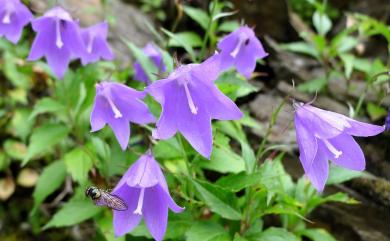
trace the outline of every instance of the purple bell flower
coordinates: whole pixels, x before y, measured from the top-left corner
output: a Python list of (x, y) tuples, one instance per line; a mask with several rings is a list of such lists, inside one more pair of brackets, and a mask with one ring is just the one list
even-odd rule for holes
[(129, 122), (133, 122), (139, 124), (144, 124), (156, 121), (155, 120), (154, 116), (150, 113), (146, 104), (142, 100), (146, 95), (146, 93), (135, 90), (122, 84), (104, 81), (96, 85), (96, 94), (93, 107), (90, 118), (91, 130), (93, 132), (100, 130), (107, 124), (111, 127), (122, 149), (125, 150), (128, 144), (130, 136), (130, 127)]
[(128, 208), (124, 211), (113, 210), (113, 223), (115, 236), (121, 236), (133, 230), (143, 218), (145, 223), (151, 234), (156, 241), (161, 241), (165, 234), (167, 226), (168, 212), (168, 208), (177, 213), (182, 212), (184, 209), (177, 205), (170, 195), (166, 181), (159, 165), (150, 152), (141, 156), (129, 169), (124, 175), (114, 189), (112, 193), (126, 202)]
[[(142, 49), (145, 55), (152, 61), (159, 71), (164, 72), (166, 71), (166, 67), (163, 61), (163, 59), (162, 55), (157, 47), (152, 43), (149, 43)], [(144, 82), (145, 83), (150, 85), (151, 81), (143, 69), (141, 65), (137, 60), (134, 65), (135, 74), (134, 79), (138, 81)]]
[(213, 82), (219, 75), (219, 57), (215, 55), (201, 64), (192, 64), (184, 65), (178, 68), (165, 79), (160, 80), (147, 87), (146, 91), (156, 99), (162, 106), (162, 112), (160, 118), (157, 123), (156, 129), (153, 133), (153, 137), (159, 139), (167, 139), (173, 136), (177, 131), (181, 132), (193, 147), (204, 157), (209, 158), (212, 150), (212, 136), (211, 119), (228, 120), (234, 120), (242, 118), (242, 113), (235, 103), (223, 94)]
[(36, 19), (32, 22), (32, 28), (37, 34), (31, 48), (28, 60), (33, 61), (37, 60), (42, 57), (45, 57), (50, 67), (53, 71), (57, 78), (62, 78), (66, 72), (69, 62), (73, 59), (82, 57), (85, 53), (85, 47), (80, 32), (78, 22), (74, 21), (73, 20), (69, 13), (60, 7), (55, 7), (46, 12), (43, 16)]
[(20, 0), (0, 0), (0, 37), (4, 36), (10, 41), (15, 44), (19, 41), (24, 27), (30, 22), (33, 17), (32, 13), (30, 12), (28, 8), (21, 3)]
[(242, 26), (238, 28), (238, 29), (224, 37), (218, 44), (218, 49), (220, 49), (221, 61), (221, 69), (224, 70), (234, 65), (239, 73), (240, 73), (247, 78), (249, 78), (253, 72), (256, 66), (256, 59), (267, 57), (268, 53), (266, 53), (260, 41), (256, 37), (253, 29), (246, 26)]
[(359, 136), (364, 137), (376, 135), (384, 131), (384, 127), (365, 123), (357, 121), (340, 114), (320, 109), (307, 104), (299, 103), (294, 103), (295, 113), (295, 122), (296, 136), (300, 154), (300, 160), (307, 176), (318, 191), (323, 191), (328, 175), (329, 164), (328, 159), (336, 165), (352, 170), (361, 171), (365, 170), (365, 157), (360, 147), (352, 136)]
[(81, 61), (83, 65), (98, 61), (100, 58), (106, 60), (113, 60), (114, 56), (107, 41), (108, 33), (108, 22), (103, 22), (81, 30), (81, 34), (86, 48), (86, 54), (82, 56)]

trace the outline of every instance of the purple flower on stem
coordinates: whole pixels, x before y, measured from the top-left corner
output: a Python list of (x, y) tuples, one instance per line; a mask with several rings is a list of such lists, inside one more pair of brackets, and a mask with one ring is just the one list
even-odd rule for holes
[(218, 48), (220, 49), (221, 61), (221, 69), (224, 70), (234, 65), (239, 73), (243, 75), (247, 78), (249, 78), (253, 72), (256, 66), (256, 61), (257, 59), (266, 57), (268, 55), (265, 51), (260, 41), (256, 37), (253, 29), (246, 26), (242, 26), (238, 28), (238, 29), (224, 37), (218, 44)]
[(314, 107), (308, 104), (298, 103), (294, 103), (295, 113), (295, 122), (296, 136), (300, 154), (300, 160), (307, 176), (318, 191), (323, 191), (328, 175), (328, 160), (339, 166), (352, 170), (361, 171), (365, 170), (365, 157), (358, 143), (354, 140), (352, 136), (360, 136), (364, 137), (376, 135), (384, 131), (384, 127), (360, 122), (339, 114)]
[(160, 118), (157, 123), (156, 129), (153, 133), (154, 138), (163, 139), (167, 139), (173, 136), (177, 131), (181, 132), (193, 147), (204, 157), (209, 158), (212, 150), (212, 138), (211, 119), (228, 120), (240, 119), (242, 116), (240, 109), (236, 106), (234, 102), (224, 95), (213, 82), (218, 77), (219, 71), (219, 58), (215, 55), (201, 64), (192, 64), (184, 65), (178, 68), (165, 79), (160, 80), (147, 87), (146, 91), (156, 99), (162, 106), (162, 112)]
[(28, 60), (33, 61), (37, 60), (42, 57), (45, 57), (50, 67), (53, 71), (57, 78), (62, 78), (67, 70), (68, 65), (72, 58), (77, 58), (82, 57), (85, 53), (85, 47), (79, 30), (79, 26), (77, 22), (73, 21), (69, 13), (60, 7), (55, 7), (45, 13), (42, 17), (35, 19), (32, 23), (32, 28), (37, 34), (31, 48)]
[[(155, 65), (159, 71), (164, 72), (166, 71), (166, 67), (163, 61), (163, 59), (162, 55), (157, 47), (152, 43), (149, 43), (142, 49), (144, 53)], [(134, 79), (149, 84), (151, 83), (151, 81), (138, 61), (136, 61), (134, 65), (135, 74)]]
[(82, 56), (81, 60), (83, 65), (94, 62), (98, 61), (99, 59), (112, 60), (114, 56), (107, 42), (108, 30), (108, 22), (103, 22), (81, 30), (81, 34), (86, 48), (86, 54)]
[(167, 225), (168, 213), (168, 208), (177, 213), (182, 212), (184, 209), (177, 205), (170, 195), (166, 181), (159, 165), (150, 152), (141, 156), (129, 169), (121, 179), (114, 189), (112, 193), (125, 201), (128, 207), (126, 211), (120, 211), (114, 210), (113, 221), (115, 236), (121, 236), (133, 230), (139, 223), (143, 217), (145, 223), (151, 234), (156, 241), (161, 241), (165, 234)]
[(32, 13), (30, 12), (28, 8), (21, 3), (20, 0), (0, 0), (0, 36), (4, 36), (10, 41), (14, 44), (18, 42), (21, 36), (23, 28), (30, 22), (33, 17)]
[(130, 135), (130, 127), (129, 122), (133, 122), (139, 124), (144, 124), (156, 121), (155, 120), (154, 116), (150, 113), (146, 104), (141, 100), (145, 97), (146, 93), (135, 90), (122, 84), (110, 82), (102, 82), (96, 85), (96, 94), (93, 107), (90, 118), (92, 132), (100, 130), (107, 124), (111, 127), (122, 149), (125, 150), (128, 144)]

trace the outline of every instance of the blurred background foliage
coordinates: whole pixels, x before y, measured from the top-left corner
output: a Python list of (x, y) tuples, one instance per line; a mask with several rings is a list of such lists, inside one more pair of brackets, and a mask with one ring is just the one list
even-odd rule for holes
[[(113, 62), (101, 62), (83, 67), (74, 62), (63, 80), (56, 80), (45, 62), (25, 62), (34, 35), (29, 26), (25, 31), (23, 40), (16, 46), (0, 38), (0, 240), (114, 240), (111, 211), (94, 205), (84, 194), (85, 188), (91, 184), (104, 188), (112, 188), (133, 161), (150, 146), (165, 172), (173, 198), (187, 210), (179, 215), (170, 215), (166, 240), (208, 241), (303, 240), (323, 241), (342, 240), (389, 240), (389, 232), (386, 227), (389, 216), (389, 138), (388, 133), (362, 142), (368, 164), (368, 173), (358, 173), (332, 166), (326, 192), (319, 195), (302, 174), (293, 137), (291, 106), (284, 97), (289, 96), (302, 101), (309, 101), (318, 91), (318, 106), (382, 125), (390, 105), (389, 92), (390, 37), (389, 16), (371, 12), (375, 8), (386, 8), (377, 1), (372, 2), (369, 9), (353, 4), (357, 1), (341, 1), (335, 5), (332, 1), (301, 0), (281, 1), (169, 1), (155, 0), (125, 1), (91, 1), (86, 6), (76, 1), (65, 1), (69, 9), (78, 9), (76, 15), (89, 13), (80, 18), (81, 24), (98, 18), (107, 19), (111, 25), (111, 42), (118, 59)], [(259, 62), (253, 78), (249, 82), (232, 70), (222, 74), (217, 82), (219, 88), (239, 105), (246, 115), (241, 121), (213, 122), (214, 149), (210, 160), (203, 159), (179, 134), (170, 140), (154, 142), (150, 138), (152, 126), (133, 126), (129, 150), (122, 152), (109, 127), (92, 134), (90, 130), (89, 119), (97, 82), (108, 78), (141, 90), (146, 86), (133, 80), (132, 62), (137, 59), (153, 80), (157, 80), (156, 71), (140, 50), (149, 40), (160, 44), (169, 73), (174, 67), (174, 58), (178, 58), (182, 63), (199, 62), (214, 52), (219, 38), (237, 28), (242, 23), (254, 26), (271, 56)], [(148, 240), (151, 238), (142, 223), (130, 234), (117, 240)], [(25, 1), (39, 15), (40, 9), (55, 3), (38, 1)], [(161, 107), (148, 96), (146, 102), (157, 117)], [(364, 226), (354, 215), (367, 222)], [(291, 85), (291, 78), (296, 84), (295, 90)], [(356, 211), (363, 209), (363, 214)]]

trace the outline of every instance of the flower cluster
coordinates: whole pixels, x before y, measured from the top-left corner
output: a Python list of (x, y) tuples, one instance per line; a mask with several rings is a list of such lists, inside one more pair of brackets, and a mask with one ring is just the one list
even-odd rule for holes
[(88, 28), (82, 29), (79, 25), (78, 21), (73, 20), (70, 14), (65, 10), (58, 6), (49, 10), (42, 16), (35, 19), (29, 10), (18, 0), (2, 0), (0, 8), (0, 36), (4, 36), (13, 43), (17, 43), (20, 38), (23, 29), (31, 20), (32, 28), (37, 34), (31, 48), (28, 58), (29, 61), (35, 61), (43, 57), (45, 57), (50, 67), (57, 78), (63, 78), (64, 75), (71, 60), (80, 59), (83, 65), (98, 61), (99, 59), (112, 60), (114, 56), (107, 42), (108, 25), (106, 22), (100, 23)]

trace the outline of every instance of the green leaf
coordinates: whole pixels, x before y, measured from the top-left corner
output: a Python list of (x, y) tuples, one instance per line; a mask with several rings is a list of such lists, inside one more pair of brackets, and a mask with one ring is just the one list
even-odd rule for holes
[(177, 138), (171, 138), (167, 140), (160, 140), (155, 146), (154, 144), (153, 151), (155, 158), (171, 159), (175, 159), (182, 158), (183, 156), (183, 152), (182, 152), (180, 144), (177, 140)]
[(323, 12), (317, 11), (313, 14), (313, 24), (316, 29), (317, 33), (318, 33), (321, 35), (325, 35), (330, 31), (332, 27), (332, 23), (328, 16)]
[(355, 56), (351, 54), (340, 54), (340, 57), (344, 64), (344, 68), (345, 76), (349, 79), (351, 76), (353, 70), (354, 64), (354, 62)]
[(384, 108), (380, 106), (370, 102), (367, 105), (367, 111), (371, 119), (371, 120), (376, 121), (382, 118), (387, 116), (387, 110)]
[(326, 86), (327, 82), (326, 78), (320, 78), (322, 77), (315, 79), (302, 84), (298, 85), (297, 89), (300, 91), (310, 93), (315, 93), (316, 91), (319, 92)]
[(234, 14), (238, 13), (237, 9), (236, 11), (226, 12), (221, 12), (213, 16), (212, 21), (215, 21), (221, 18), (222, 18), (234, 15)]
[(184, 11), (189, 17), (195, 21), (205, 30), (207, 30), (210, 22), (210, 18), (206, 12), (205, 11), (201, 9), (188, 6), (184, 6)]
[(49, 97), (47, 97), (40, 99), (35, 105), (35, 106), (30, 116), (29, 115), (29, 119), (33, 119), (34, 118), (38, 115), (44, 113), (52, 113), (61, 111), (65, 110), (66, 107), (61, 103)]
[(67, 136), (69, 132), (68, 128), (60, 124), (47, 123), (39, 127), (34, 130), (30, 138), (27, 154), (26, 158), (23, 161), (22, 166), (26, 165), (30, 159), (45, 152), (51, 150), (49, 149), (57, 144)]
[(82, 184), (86, 182), (88, 177), (88, 173), (92, 167), (93, 165), (93, 161), (86, 151), (80, 148), (75, 148), (64, 156), (64, 160), (68, 171), (70, 173), (74, 180)]
[(230, 139), (226, 136), (218, 132), (215, 136), (214, 147), (211, 155), (210, 160), (203, 159), (198, 165), (203, 168), (216, 171), (222, 173), (229, 173), (227, 172), (237, 173), (245, 170), (245, 163), (242, 157), (233, 152), (229, 144)]
[(289, 51), (308, 55), (318, 59), (320, 55), (316, 48), (313, 46), (305, 42), (292, 42), (294, 43), (282, 44), (281, 47), (283, 49)]
[(222, 200), (213, 193), (209, 191), (198, 182), (193, 180), (191, 180), (197, 190), (205, 203), (209, 206), (212, 211), (218, 214), (227, 219), (236, 220), (240, 220), (241, 218), (241, 213)]
[(218, 27), (218, 31), (223, 32), (228, 32), (228, 33), (232, 32), (238, 28), (240, 27), (240, 25), (238, 21), (225, 21), (223, 22)]
[(186, 31), (188, 32), (182, 32), (174, 34), (175, 37), (170, 39), (169, 43), (167, 44), (171, 47), (175, 47), (192, 48), (199, 47), (202, 45), (202, 41), (199, 35), (194, 32)]
[(323, 229), (304, 229), (298, 233), (302, 234), (300, 235), (307, 237), (313, 241), (337, 241), (334, 237), (325, 230)]
[(6, 154), (10, 157), (15, 160), (23, 160), (25, 157), (27, 153), (27, 148), (24, 143), (19, 142), (15, 140), (9, 139), (7, 139), (4, 143), (4, 150)]
[(191, 32), (184, 32), (175, 34), (163, 28), (161, 28), (161, 32), (162, 30), (166, 35), (170, 37), (170, 46), (179, 46), (184, 48), (190, 56), (194, 62), (196, 58), (195, 53), (193, 47), (196, 46), (200, 46), (202, 45), (202, 41), (200, 37), (195, 33)]
[(223, 227), (218, 224), (214, 222), (209, 221), (207, 222), (197, 222), (187, 231), (186, 236), (186, 241), (229, 241), (231, 240), (228, 233), (227, 232)]
[(247, 187), (249, 187), (258, 184), (262, 181), (263, 177), (257, 173), (247, 175), (244, 171), (240, 173), (236, 174), (231, 174), (227, 176), (225, 176), (219, 179), (216, 183), (219, 186), (232, 191), (233, 192), (237, 192)]
[(159, 69), (156, 66), (152, 61), (152, 60), (145, 55), (141, 48), (138, 47), (131, 42), (127, 41), (128, 40), (123, 40), (131, 51), (134, 56), (136, 59), (140, 64), (142, 68), (145, 72), (148, 77), (152, 82), (156, 80), (158, 78), (154, 75), (159, 73)]
[(329, 172), (329, 176), (326, 183), (327, 185), (336, 184), (342, 183), (350, 180), (354, 178), (363, 176), (365, 175), (364, 172), (355, 171), (340, 167), (335, 165), (331, 165), (330, 168)]
[(25, 108), (19, 108), (21, 109), (16, 109), (13, 114), (11, 122), (9, 126), (10, 130), (11, 133), (15, 136), (20, 137), (23, 141), (27, 141), (26, 140), (31, 131), (34, 124), (34, 121), (28, 119), (29, 116), (31, 112), (29, 109)]
[(299, 241), (299, 240), (296, 236), (285, 229), (281, 228), (276, 228), (272, 227), (265, 230), (265, 231), (254, 237), (251, 237), (251, 240), (262, 241)]
[(247, 80), (240, 76), (235, 72), (231, 71), (229, 71), (222, 74), (221, 75), (215, 82), (218, 86), (220, 90), (230, 98), (234, 100), (237, 98), (241, 97), (246, 96), (254, 92), (256, 92), (260, 90), (261, 89), (257, 87), (250, 84)]
[(38, 181), (36, 185), (33, 193), (34, 203), (34, 210), (51, 194), (63, 183), (66, 176), (66, 169), (64, 161), (60, 160), (56, 161), (45, 167), (42, 173), (39, 177)]
[(82, 222), (93, 217), (103, 210), (101, 207), (95, 206), (88, 198), (83, 200), (74, 200), (67, 203), (61, 208), (43, 228), (44, 229), (55, 227), (62, 227), (71, 226)]

